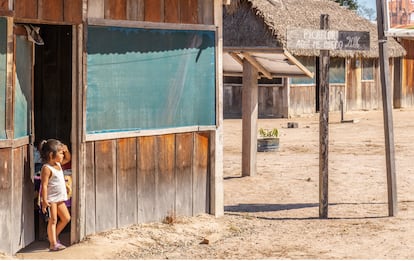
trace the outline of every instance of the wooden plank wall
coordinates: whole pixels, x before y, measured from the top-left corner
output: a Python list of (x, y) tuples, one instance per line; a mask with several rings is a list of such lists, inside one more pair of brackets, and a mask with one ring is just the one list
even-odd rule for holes
[(0, 149), (0, 166), (2, 170), (0, 173), (0, 218), (4, 221), (0, 223), (2, 234), (0, 241), (0, 252), (15, 253), (22, 248), (30, 244), (35, 239), (34, 222), (34, 185), (31, 179), (27, 145), (16, 148), (6, 148)]
[(297, 115), (313, 113), (315, 112), (315, 86), (313, 85), (291, 85), (290, 90), (290, 109), (289, 111), (292, 116)]
[(284, 112), (283, 110), (286, 105), (287, 101), (284, 97), (283, 92), (285, 87), (281, 86), (273, 87), (259, 87), (258, 100), (258, 106), (259, 118), (280, 118), (284, 116)]
[[(341, 92), (345, 104), (346, 101), (345, 96), (346, 92), (345, 91), (345, 84), (330, 84), (329, 89), (329, 111), (339, 111), (340, 109), (340, 102), (341, 96), (340, 98)], [(345, 110), (346, 110), (345, 106), (344, 109)]]
[(8, 0), (0, 0), (0, 10), (7, 11), (9, 11), (8, 4)]
[(82, 4), (83, 0), (55, 0), (51, 1), (47, 0), (39, 0), (35, 1), (31, 0), (15, 0), (14, 3), (15, 19), (25, 19), (36, 20), (51, 21), (54, 23), (77, 24), (82, 23)]
[(408, 54), (403, 58), (402, 89), (402, 100), (401, 102), (403, 107), (410, 107), (414, 106), (414, 73), (413, 75), (414, 67), (414, 41), (407, 39), (402, 39), (401, 43), (406, 50)]
[[(236, 85), (225, 84), (223, 87), (223, 117), (226, 119), (237, 118), (241, 118), (242, 104), (242, 87), (239, 85), (234, 86)], [(259, 113), (260, 115), (260, 110)]]
[(96, 18), (122, 20), (130, 20), (154, 22), (176, 23), (189, 24), (214, 24), (214, 15), (213, 4), (214, 0), (88, 0), (88, 18)]
[[(287, 86), (281, 86), (269, 87), (259, 86), (258, 91), (258, 118), (277, 118), (288, 117), (287, 112), (288, 102), (285, 94)], [(241, 114), (242, 106), (241, 102), (242, 96), (242, 86), (238, 85), (226, 84), (224, 87), (224, 95), (223, 99), (224, 113), (224, 119), (241, 118)]]
[(2, 231), (2, 235), (0, 238), (0, 251), (7, 253), (12, 253), (12, 248), (11, 244), (13, 235), (11, 229), (12, 215), (11, 211), (12, 197), (13, 184), (12, 183), (12, 148), (2, 148), (0, 151), (0, 167), (3, 171), (0, 171), (0, 199), (0, 218), (3, 222), (0, 222), (0, 231)]
[(114, 228), (124, 227), (132, 224), (156, 221), (163, 221), (167, 216), (182, 215), (189, 216), (209, 212), (209, 190), (208, 186), (210, 161), (208, 161), (210, 133), (187, 133), (150, 136), (104, 141), (86, 142), (86, 169), (85, 178), (87, 189), (86, 193), (85, 234), (88, 235)]
[[(344, 104), (344, 111), (351, 110), (374, 110), (382, 108), (381, 91), (379, 75), (379, 67), (375, 69), (374, 81), (359, 81), (360, 77), (357, 70), (351, 66), (347, 73), (347, 84), (330, 84), (329, 107), (330, 111), (340, 111), (340, 95), (341, 91)], [(284, 87), (260, 87), (258, 101), (259, 118), (276, 118), (287, 117), (284, 111), (288, 101), (284, 94)], [(289, 113), (291, 116), (304, 114), (315, 113), (315, 85), (290, 85), (290, 104)], [(225, 84), (224, 89), (224, 96), (223, 100), (224, 110), (224, 118), (241, 118), (241, 94), (242, 87), (238, 85)], [(390, 60), (391, 72), (394, 64)], [(391, 75), (391, 83), (394, 81)]]

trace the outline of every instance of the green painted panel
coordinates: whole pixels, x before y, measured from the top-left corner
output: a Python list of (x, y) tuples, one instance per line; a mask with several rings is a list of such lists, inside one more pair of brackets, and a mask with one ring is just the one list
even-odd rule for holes
[(31, 59), (32, 51), (32, 44), (23, 37), (16, 37), (16, 72), (15, 95), (14, 122), (14, 138), (24, 137), (30, 134), (30, 121), (31, 99), (31, 86), (32, 64)]
[(87, 57), (87, 89), (86, 112), (87, 118), (86, 128), (88, 133), (108, 132), (147, 129), (154, 129), (171, 128), (185, 126), (214, 126), (216, 117), (215, 104), (215, 31), (173, 30), (88, 26)]
[(6, 98), (5, 100), (6, 92), (6, 79), (7, 75), (6, 71), (7, 65), (7, 19), (3, 17), (0, 17), (0, 139), (6, 139), (5, 123), (6, 121)]

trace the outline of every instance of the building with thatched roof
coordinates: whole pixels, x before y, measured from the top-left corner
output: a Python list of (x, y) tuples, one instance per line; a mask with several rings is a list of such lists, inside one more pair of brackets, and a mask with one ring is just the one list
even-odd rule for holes
[[(223, 15), (223, 44), (225, 53), (222, 58), (226, 60), (226, 53), (237, 54), (241, 59), (247, 48), (250, 52), (269, 50), (290, 54), (309, 70), (315, 72), (315, 62), (319, 54), (319, 50), (292, 49), (288, 48), (287, 39), (287, 30), (292, 29), (320, 29), (320, 15), (325, 14), (329, 15), (329, 29), (341, 31), (356, 31), (369, 32), (370, 46), (368, 50), (330, 50), (330, 110), (339, 110), (341, 97), (346, 110), (375, 109), (382, 108), (379, 72), (377, 26), (368, 20), (330, 0), (234, 0), (225, 7)], [(317, 92), (315, 85), (315, 77), (296, 77), (301, 75), (282, 73), (278, 77), (271, 80), (259, 80), (259, 86), (267, 88), (259, 88), (259, 117), (286, 117), (299, 114), (315, 112), (318, 105)], [(224, 117), (238, 117), (241, 110), (240, 98), (241, 94), (241, 70), (238, 74), (228, 69), (229, 62), (224, 61)], [(401, 83), (399, 70), (402, 56), (406, 54), (404, 48), (395, 40), (390, 38), (388, 42), (388, 52), (390, 59), (391, 80), (393, 89), (401, 90)], [(292, 63), (289, 59), (285, 59), (280, 62)], [(398, 100), (394, 100), (394, 104), (399, 104)]]

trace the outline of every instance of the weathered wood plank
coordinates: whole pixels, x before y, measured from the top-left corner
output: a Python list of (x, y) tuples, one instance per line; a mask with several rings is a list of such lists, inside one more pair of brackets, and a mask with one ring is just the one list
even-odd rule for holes
[(258, 98), (258, 84), (257, 80), (258, 76), (258, 71), (251, 63), (246, 60), (243, 60), (243, 73), (242, 108), (242, 176), (255, 176), (257, 169), (256, 165), (257, 143), (257, 138)]
[(29, 0), (21, 0), (17, 1), (14, 1), (15, 17), (16, 18), (27, 18), (34, 19), (38, 18), (38, 5), (37, 1)]
[(64, 8), (63, 19), (66, 23), (67, 22), (78, 24), (82, 23), (82, 0), (64, 0)]
[(0, 149), (0, 169), (3, 171), (0, 171), (0, 181), (0, 220), (4, 221), (0, 223), (0, 231), (2, 231), (2, 235), (0, 238), (0, 247), (1, 251), (8, 253), (12, 253), (11, 241), (12, 243), (12, 219), (11, 221), (12, 213), (11, 207), (12, 203), (12, 154), (11, 156), (12, 148), (7, 148), (5, 149)]
[(165, 22), (170, 23), (179, 23), (180, 21), (180, 9), (179, 0), (165, 0), (164, 12), (165, 16)]
[(96, 196), (95, 192), (96, 188), (95, 175), (96, 177), (95, 168), (95, 151), (93, 142), (86, 142), (85, 145), (85, 173), (84, 177), (86, 190), (85, 188), (85, 235), (90, 235), (96, 233)]
[(132, 20), (143, 21), (144, 19), (144, 0), (127, 0), (127, 20)]
[(0, 0), (0, 10), (9, 10), (8, 5), (9, 0)]
[(126, 8), (127, 4), (126, 0), (105, 0), (105, 18), (108, 19), (121, 20), (125, 20), (127, 16), (126, 13)]
[(174, 133), (169, 135), (157, 136), (157, 143), (156, 147), (157, 155), (157, 173), (158, 177), (157, 181), (156, 192), (157, 220), (164, 220), (168, 216), (174, 216), (175, 214), (175, 146), (175, 137)]
[(6, 71), (7, 75), (6, 82), (6, 92), (5, 96), (6, 100), (6, 120), (5, 124), (6, 132), (6, 137), (11, 140), (14, 136), (14, 85), (15, 73), (14, 69), (15, 63), (14, 46), (14, 37), (13, 28), (14, 26), (13, 19), (9, 17), (7, 20), (7, 66)]
[(202, 213), (209, 213), (209, 207), (208, 168), (209, 144), (209, 138), (208, 133), (204, 134), (196, 133), (194, 136), (194, 147), (193, 170), (193, 216)]
[(100, 141), (95, 143), (95, 159), (96, 181), (96, 232), (99, 232), (114, 228), (116, 227), (117, 210), (116, 205), (116, 142), (112, 140), (107, 141)]
[(130, 138), (128, 139), (122, 139), (118, 140), (117, 153), (117, 212), (118, 228), (137, 223), (138, 218), (137, 211), (137, 179), (136, 142), (136, 138)]
[(197, 24), (198, 22), (198, 0), (180, 0), (180, 11), (181, 23), (193, 24)]
[(63, 0), (38, 0), (38, 8), (39, 19), (57, 21), (63, 21), (63, 9), (64, 3), (63, 5)]
[(192, 216), (192, 201), (193, 197), (192, 188), (192, 171), (193, 141), (193, 133), (186, 133), (182, 134), (176, 134), (176, 188), (175, 205), (176, 215)]
[(143, 223), (152, 221), (156, 221), (155, 217), (156, 205), (156, 160), (157, 156), (155, 152), (155, 136), (149, 136), (147, 137), (141, 137), (137, 139), (138, 151), (138, 219), (139, 223)]
[(12, 179), (13, 187), (11, 191), (12, 196), (11, 209), (12, 222), (11, 223), (11, 233), (12, 253), (17, 252), (21, 248), (20, 235), (23, 229), (24, 223), (23, 216), (23, 199), (22, 195), (23, 191), (23, 171), (24, 173), (23, 162), (22, 147), (18, 147), (13, 149), (13, 174)]
[(214, 24), (214, 0), (199, 0), (198, 3), (198, 23), (201, 24)]
[(105, 15), (105, 0), (88, 0), (88, 18), (99, 18), (103, 19)]
[(164, 0), (145, 0), (145, 8), (144, 13), (145, 21), (156, 22), (163, 22), (164, 20)]
[[(317, 72), (319, 79), (320, 86), (318, 86), (320, 90), (319, 96), (320, 102), (319, 129), (319, 142), (320, 140), (319, 149), (319, 218), (328, 218), (328, 205), (329, 201), (328, 199), (329, 169), (329, 162), (328, 158), (329, 152), (329, 72), (330, 56), (328, 50), (320, 50), (320, 59), (319, 64), (320, 72)], [(329, 16), (323, 13), (320, 17), (320, 28), (325, 30), (329, 29)]]
[(28, 150), (28, 145), (22, 146), (22, 162), (23, 166), (22, 193), (22, 219), (21, 221), (23, 225), (23, 231), (20, 231), (23, 235), (21, 242), (21, 245), (24, 247), (28, 245), (35, 240), (34, 214), (34, 205), (33, 201), (34, 189), (34, 185), (31, 179), (31, 171)]

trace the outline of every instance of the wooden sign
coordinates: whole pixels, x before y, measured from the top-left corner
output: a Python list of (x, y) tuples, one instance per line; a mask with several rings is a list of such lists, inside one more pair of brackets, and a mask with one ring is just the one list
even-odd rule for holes
[(292, 49), (300, 49), (323, 50), (369, 50), (370, 48), (370, 36), (369, 32), (351, 31), (323, 30), (305, 29), (287, 29), (287, 48)]

